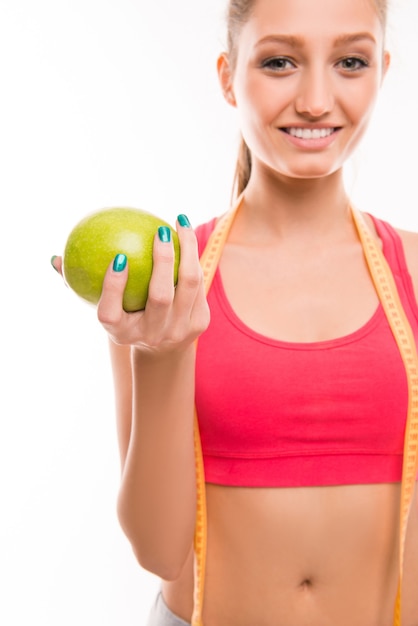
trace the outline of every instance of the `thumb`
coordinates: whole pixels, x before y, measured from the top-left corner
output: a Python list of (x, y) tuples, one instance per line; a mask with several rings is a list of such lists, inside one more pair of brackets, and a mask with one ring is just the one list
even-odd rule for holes
[(97, 314), (99, 321), (103, 324), (113, 324), (118, 322), (123, 314), (123, 296), (128, 277), (127, 257), (123, 254), (118, 254), (108, 268), (104, 277), (101, 296), (97, 306)]
[(62, 270), (62, 258), (63, 257), (54, 255), (51, 259), (50, 261), (52, 266), (56, 271), (62, 275), (63, 271)]

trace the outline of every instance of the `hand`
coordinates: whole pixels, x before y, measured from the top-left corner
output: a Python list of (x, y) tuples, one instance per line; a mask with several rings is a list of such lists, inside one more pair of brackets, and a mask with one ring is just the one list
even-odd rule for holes
[[(126, 313), (122, 306), (123, 295), (128, 276), (129, 268), (128, 264), (122, 271), (115, 270), (113, 261), (109, 266), (104, 278), (101, 297), (97, 306), (97, 317), (113, 341), (118, 344), (131, 345), (143, 351), (154, 353), (161, 353), (182, 350), (191, 344), (208, 327), (210, 316), (204, 289), (203, 276), (198, 256), (197, 241), (193, 230), (187, 226), (181, 226), (177, 220), (177, 229), (181, 252), (177, 286), (173, 286), (174, 250), (172, 242), (162, 242), (157, 233), (154, 239), (153, 254), (153, 270), (150, 282), (146, 306), (143, 311)], [(62, 258), (58, 256), (52, 258), (53, 267), (62, 275)]]

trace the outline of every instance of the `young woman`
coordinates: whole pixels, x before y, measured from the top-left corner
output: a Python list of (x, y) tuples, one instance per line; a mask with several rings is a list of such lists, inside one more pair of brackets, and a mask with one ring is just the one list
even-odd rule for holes
[[(228, 3), (228, 50), (218, 60), (219, 79), (226, 101), (238, 110), (243, 139), (236, 179), (236, 193), (240, 201), (207, 299), (199, 259), (217, 219), (193, 231), (185, 215), (177, 219), (182, 256), (178, 286), (172, 287), (173, 248), (164, 228), (155, 237), (154, 270), (145, 311), (127, 315), (120, 306), (129, 268), (122, 254), (108, 269), (97, 316), (109, 334), (114, 375), (122, 472), (118, 509), (120, 523), (141, 566), (162, 577), (162, 589), (150, 616), (149, 626), (178, 626), (191, 623), (193, 608), (193, 544), (196, 504), (196, 480), (193, 435), (195, 402), (199, 420), (206, 479), (208, 537), (203, 622), (207, 626), (391, 626), (399, 575), (398, 539), (403, 447), (408, 399), (404, 365), (370, 274), (343, 181), (342, 166), (363, 137), (389, 63), (384, 41), (387, 8), (385, 0), (235, 0)], [(403, 308), (416, 338), (418, 334), (418, 234), (397, 231), (366, 213), (365, 219), (392, 269)], [(418, 501), (414, 495), (406, 538), (403, 589), (403, 626), (418, 626)]]

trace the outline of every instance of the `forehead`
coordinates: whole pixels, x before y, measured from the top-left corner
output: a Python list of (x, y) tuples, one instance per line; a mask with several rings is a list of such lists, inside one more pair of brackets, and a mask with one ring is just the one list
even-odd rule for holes
[(275, 33), (298, 36), (307, 38), (334, 39), (345, 33), (370, 32), (378, 42), (383, 39), (383, 31), (376, 7), (375, 0), (255, 0), (251, 16), (243, 29), (254, 38), (261, 38), (270, 34)]

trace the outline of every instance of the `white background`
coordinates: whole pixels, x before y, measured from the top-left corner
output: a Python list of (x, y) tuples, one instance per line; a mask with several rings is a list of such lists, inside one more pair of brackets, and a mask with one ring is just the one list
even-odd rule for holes
[[(225, 104), (218, 88), (215, 63), (224, 41), (223, 14), (225, 0), (157, 0), (0, 0), (0, 243), (1, 265), (0, 506), (0, 623), (9, 626), (32, 624), (46, 626), (142, 626), (159, 582), (138, 566), (116, 521), (115, 503), (119, 479), (119, 464), (114, 423), (112, 388), (105, 335), (96, 321), (94, 311), (66, 288), (48, 263), (52, 254), (61, 254), (68, 232), (85, 213), (107, 206), (127, 205), (144, 208), (173, 223), (178, 212), (187, 213), (194, 225), (224, 211), (228, 205), (238, 135), (234, 111)], [(418, 230), (417, 173), (417, 113), (418, 3), (414, 0), (395, 0), (388, 40), (394, 63), (385, 83), (373, 123), (359, 155), (346, 176), (356, 205), (407, 229)]]

